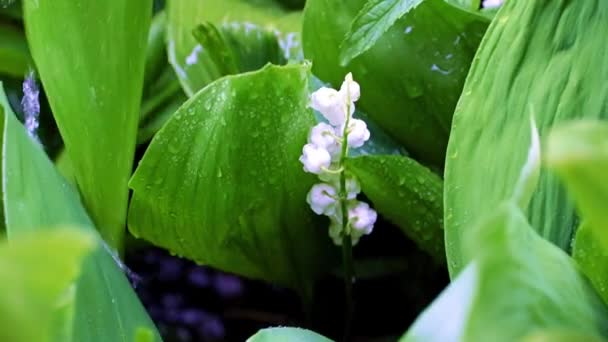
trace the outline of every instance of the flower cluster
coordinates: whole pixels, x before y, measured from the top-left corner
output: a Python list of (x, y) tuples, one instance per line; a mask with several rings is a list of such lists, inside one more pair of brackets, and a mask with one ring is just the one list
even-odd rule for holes
[(336, 245), (341, 245), (344, 236), (350, 235), (353, 245), (357, 243), (361, 236), (365, 234), (370, 234), (377, 218), (377, 213), (366, 203), (355, 200), (361, 190), (358, 181), (347, 174), (344, 163), (348, 152), (348, 148), (359, 148), (370, 138), (370, 133), (365, 122), (351, 117), (355, 109), (355, 102), (360, 98), (360, 88), (349, 72), (339, 91), (334, 89), (322, 87), (311, 95), (311, 107), (321, 113), (329, 123), (319, 123), (311, 129), (307, 143), (303, 148), (300, 159), (306, 172), (316, 174), (322, 182), (314, 185), (307, 195), (307, 201), (311, 208), (316, 214), (328, 216), (330, 220), (329, 235)]

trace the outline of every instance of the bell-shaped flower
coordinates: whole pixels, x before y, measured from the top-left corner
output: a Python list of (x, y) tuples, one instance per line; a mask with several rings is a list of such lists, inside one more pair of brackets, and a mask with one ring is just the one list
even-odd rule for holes
[(336, 189), (330, 185), (325, 183), (321, 183), (313, 186), (308, 193), (307, 198), (307, 202), (315, 213), (319, 215), (325, 215), (330, 216), (335, 214), (338, 203), (337, 197), (338, 198)]
[(302, 163), (304, 167), (304, 171), (315, 174), (321, 174), (324, 168), (328, 168), (331, 163), (331, 157), (328, 151), (325, 149), (312, 144), (306, 144), (303, 148), (303, 154), (299, 159)]
[(334, 127), (326, 123), (319, 123), (312, 128), (308, 138), (309, 143), (313, 144), (317, 146), (325, 149), (329, 152), (332, 157), (337, 157), (340, 152), (340, 144), (336, 138), (336, 131)]
[(360, 185), (355, 178), (347, 178), (346, 181), (347, 200), (351, 200), (355, 199), (357, 195), (361, 192), (361, 188)]
[(370, 139), (370, 133), (367, 127), (367, 125), (363, 120), (357, 119), (350, 119), (348, 126), (348, 146), (352, 148), (357, 148), (363, 146), (366, 141)]
[(315, 91), (311, 96), (311, 107), (319, 112), (334, 126), (340, 126), (346, 121), (346, 102), (342, 94), (334, 89), (325, 87), (323, 87)]
[(375, 210), (371, 209), (367, 203), (363, 202), (355, 202), (355, 204), (350, 207), (348, 213), (349, 223), (353, 229), (357, 231), (361, 234), (370, 234), (372, 231), (375, 223), (377, 219), (377, 214)]

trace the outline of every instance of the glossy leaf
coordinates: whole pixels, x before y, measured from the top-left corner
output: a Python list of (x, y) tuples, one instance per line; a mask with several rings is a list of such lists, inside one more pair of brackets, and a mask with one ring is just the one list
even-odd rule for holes
[[(298, 47), (296, 32), (300, 30), (300, 17), (299, 12), (287, 12), (273, 1), (258, 1), (254, 3), (242, 0), (180, 0), (168, 2), (168, 50), (169, 60), (176, 72), (186, 94), (191, 96), (206, 85), (227, 74), (221, 72), (222, 64), (217, 64), (210, 58), (209, 53), (219, 53), (206, 46), (200, 45), (193, 35), (195, 28), (201, 24), (208, 22), (224, 33), (238, 36), (238, 40), (244, 40), (254, 47), (249, 53), (247, 58), (242, 59), (243, 63), (250, 59), (257, 60), (260, 53), (264, 53), (264, 46), (269, 46), (268, 37), (275, 37), (272, 29), (279, 29), (279, 42), (274, 38), (274, 42), (281, 45), (286, 58), (292, 58)], [(239, 67), (239, 71), (252, 71), (273, 60), (264, 57), (263, 65), (245, 68)]]
[(443, 165), (451, 118), (474, 54), (488, 23), (487, 19), (446, 3), (442, 0), (427, 0), (398, 20), (371, 48), (344, 67), (340, 67), (340, 46), (354, 19), (365, 4), (367, 0), (308, 0), (306, 4), (303, 27), (304, 54), (307, 59), (312, 61), (315, 75), (335, 88), (339, 87), (348, 72), (352, 72), (355, 80), (361, 85), (361, 98), (357, 105), (398, 141), (418, 160), (439, 166)]
[(443, 209), (442, 202), (442, 181), (440, 177), (415, 161), (406, 157), (396, 156), (371, 155), (348, 159), (348, 169), (356, 176), (360, 183), (364, 194), (370, 199), (375, 209), (383, 216), (401, 228), (405, 234), (421, 248), (429, 253), (439, 262), (445, 261), (442, 220)]
[(603, 243), (603, 248), (608, 250), (608, 122), (590, 120), (571, 123), (553, 129), (549, 136), (547, 146), (547, 164), (557, 172), (566, 185), (569, 193), (574, 199), (583, 219), (594, 232), (596, 237)]
[(538, 235), (530, 226), (521, 210), (514, 204), (506, 203), (494, 208), (474, 229), (476, 235), (467, 242), (479, 246), (471, 256), (468, 265), (430, 307), (420, 316), (401, 341), (497, 341), (516, 341), (538, 331), (560, 329), (597, 338), (608, 336), (608, 310), (568, 255), (558, 248)]
[(305, 296), (310, 294), (311, 284), (317, 274), (331, 267), (332, 261), (327, 259), (327, 253), (331, 248), (326, 226), (315, 226), (312, 212), (305, 202), (306, 195), (315, 178), (305, 174), (298, 160), (309, 130), (316, 123), (308, 107), (308, 89), (309, 65), (291, 65), (286, 67), (268, 66), (256, 72), (222, 78), (200, 91), (179, 109), (153, 139), (129, 184), (134, 191), (129, 214), (129, 228), (132, 233), (176, 254), (229, 272), (282, 284), (299, 290)]
[(608, 251), (597, 237), (595, 232), (584, 221), (577, 229), (576, 235), (573, 243), (572, 252), (572, 256), (580, 267), (583, 273), (587, 276), (594, 287), (608, 306)]
[[(581, 117), (595, 118), (608, 116), (605, 105), (608, 100), (608, 89), (603, 85), (608, 77), (608, 66), (605, 62), (608, 46), (598, 39), (608, 28), (608, 3), (566, 2), (565, 1), (506, 1), (491, 25), (478, 52), (455, 113), (446, 160), (445, 183), (445, 209), (446, 251), (452, 276), (456, 275), (467, 263), (463, 243), (469, 229), (475, 225), (481, 214), (492, 210), (505, 199), (512, 198), (530, 147), (530, 116), (534, 117), (541, 136), (556, 122)], [(565, 250), (569, 250), (573, 228), (577, 225), (575, 209), (555, 175), (546, 171), (541, 171), (537, 189), (526, 208), (531, 225), (544, 237)]]
[(340, 55), (341, 65), (345, 66), (355, 58), (371, 48), (390, 27), (401, 17), (421, 3), (423, 0), (369, 0), (354, 19), (350, 29), (346, 35), (341, 47), (342, 50)]
[(276, 341), (295, 342), (333, 342), (329, 339), (312, 331), (300, 328), (284, 327), (279, 327), (277, 328), (272, 328), (262, 329), (252, 336), (245, 342), (272, 342)]
[(4, 188), (4, 206), (7, 228), (7, 234), (10, 239), (18, 238), (21, 234), (42, 232), (64, 226), (76, 227), (95, 235), (98, 245), (94, 253), (85, 259), (82, 273), (77, 283), (76, 305), (74, 310), (73, 341), (132, 341), (136, 327), (145, 326), (155, 332), (156, 339), (160, 341), (159, 335), (122, 271), (106, 248), (102, 248), (102, 240), (98, 236), (91, 221), (84, 210), (77, 194), (72, 188), (58, 173), (39, 145), (31, 139), (13, 115), (4, 115), (4, 129), (2, 177)]
[(0, 276), (3, 280), (0, 284), (0, 325), (4, 328), (0, 329), (0, 340), (13, 342), (50, 341), (67, 341), (54, 338), (54, 334), (61, 324), (66, 324), (55, 319), (59, 305), (72, 306), (73, 302), (62, 303), (61, 297), (70, 292), (70, 287), (80, 273), (83, 259), (91, 252), (95, 245), (94, 235), (81, 230), (62, 228), (12, 239), (9, 243), (3, 240), (0, 246)]
[(152, 9), (152, 2), (145, 0), (119, 0), (95, 1), (73, 0), (25, 0), (24, 4), (25, 22), (29, 45), (51, 107), (74, 168), (76, 180), (85, 205), (103, 236), (113, 248), (120, 250), (123, 242), (128, 196), (127, 182), (132, 168), (142, 88), (147, 35)]

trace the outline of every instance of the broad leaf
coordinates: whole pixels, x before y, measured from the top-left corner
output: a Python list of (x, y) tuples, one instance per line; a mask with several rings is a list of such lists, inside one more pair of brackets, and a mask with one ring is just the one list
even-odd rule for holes
[(582, 271), (589, 279), (596, 290), (608, 306), (608, 251), (597, 238), (596, 234), (590, 226), (583, 222), (577, 229), (576, 235), (572, 247), (572, 256), (580, 267)]
[(404, 145), (416, 159), (439, 166), (443, 165), (451, 118), (474, 54), (488, 23), (488, 19), (468, 12), (439, 0), (427, 0), (398, 20), (371, 48), (344, 67), (339, 66), (340, 45), (354, 20), (365, 4), (367, 0), (309, 0), (306, 4), (303, 27), (304, 54), (313, 64), (313, 73), (322, 80), (331, 84), (334, 88), (339, 87), (348, 72), (352, 72), (355, 80), (361, 84), (361, 98), (357, 105), (394, 138)]
[(496, 341), (516, 341), (538, 331), (559, 329), (593, 337), (608, 337), (608, 310), (568, 255), (558, 248), (538, 235), (530, 226), (520, 209), (514, 204), (503, 204), (494, 208), (474, 230), (478, 233), (467, 242), (478, 246), (469, 263), (442, 294), (417, 320), (401, 341)]
[(0, 340), (13, 342), (50, 341), (67, 341), (54, 338), (55, 334), (63, 323), (69, 326), (69, 322), (56, 320), (57, 308), (63, 305), (72, 306), (72, 302), (62, 300), (61, 296), (69, 296), (70, 287), (81, 271), (81, 265), (84, 258), (96, 245), (94, 235), (81, 230), (62, 228), (12, 239), (9, 243), (2, 241), (0, 248), (0, 276), (3, 280), (0, 284)]
[(309, 130), (316, 122), (307, 106), (309, 65), (291, 65), (286, 67), (268, 66), (260, 71), (222, 78), (200, 91), (179, 109), (153, 139), (130, 183), (134, 192), (129, 215), (129, 228), (132, 233), (181, 256), (233, 273), (279, 283), (299, 290), (304, 295), (310, 295), (310, 286), (316, 275), (332, 265), (327, 258), (329, 239), (326, 227), (316, 226), (304, 199), (315, 178), (305, 174), (298, 160)]
[(133, 291), (129, 282), (106, 248), (102, 247), (103, 242), (95, 233), (95, 228), (82, 206), (79, 197), (70, 186), (58, 173), (39, 145), (30, 138), (15, 117), (9, 113), (4, 118), (2, 181), (4, 188), (4, 208), (6, 216), (7, 235), (12, 239), (29, 232), (41, 232), (63, 226), (73, 226), (95, 235), (98, 246), (93, 254), (84, 260), (83, 271), (77, 283), (76, 304), (74, 315), (73, 341), (132, 341), (136, 327), (144, 326), (154, 330), (157, 340), (161, 340), (153, 324)]
[(28, 68), (33, 67), (31, 64), (31, 59), (25, 37), (25, 35), (12, 26), (0, 22), (0, 74), (3, 74), (19, 78), (21, 78), (28, 72)]
[[(590, 118), (607, 117), (608, 89), (604, 85), (608, 75), (608, 66), (605, 62), (608, 46), (599, 39), (608, 29), (608, 2), (531, 1), (506, 1), (487, 33), (477, 55), (455, 113), (447, 155), (445, 177), (445, 206), (446, 251), (452, 276), (456, 275), (467, 263), (463, 243), (469, 227), (474, 227), (481, 214), (493, 210), (502, 201), (513, 197), (530, 147), (530, 116), (534, 117), (541, 135), (556, 122), (584, 116)], [(541, 170), (537, 189), (526, 208), (532, 226), (544, 237), (564, 249), (569, 249), (573, 230), (577, 223), (574, 207), (555, 175)]]
[(340, 57), (341, 65), (345, 66), (355, 58), (371, 48), (390, 27), (399, 19), (408, 12), (420, 4), (424, 0), (369, 0), (356, 16), (341, 46), (341, 50)]
[[(300, 17), (299, 12), (288, 13), (273, 1), (258, 1), (254, 4), (244, 0), (176, 0), (168, 2), (168, 29), (167, 33), (169, 61), (174, 68), (184, 90), (188, 96), (192, 96), (197, 91), (218, 78), (227, 75), (220, 70), (225, 66), (214, 62), (209, 54), (216, 54), (220, 52), (208, 46), (200, 44), (193, 36), (193, 32), (197, 26), (206, 22), (216, 25), (217, 29), (235, 36), (240, 40), (246, 41), (248, 45), (255, 47), (247, 52), (247, 58), (241, 59), (244, 64), (248, 59), (257, 60), (260, 53), (265, 51), (263, 47), (269, 44), (268, 39), (272, 36), (275, 43), (280, 45), (286, 58), (294, 58), (299, 46), (296, 34), (300, 27)], [(265, 59), (262, 65), (258, 65), (254, 68), (248, 67), (239, 68), (240, 72), (254, 70), (271, 60)], [(278, 43), (273, 30), (279, 29), (278, 35)]]
[(128, 197), (127, 184), (132, 168), (141, 96), (146, 48), (146, 37), (152, 10), (152, 2), (147, 0), (112, 0), (96, 1), (74, 0), (25, 0), (24, 7), (26, 30), (30, 48), (51, 107), (74, 168), (76, 180), (85, 205), (103, 236), (113, 248), (121, 250), (123, 241)]
[(348, 168), (357, 178), (361, 184), (363, 193), (370, 198), (374, 208), (383, 216), (401, 228), (408, 237), (415, 241), (418, 246), (429, 253), (439, 262), (445, 262), (442, 220), (443, 209), (442, 200), (442, 179), (428, 169), (410, 158), (399, 156), (391, 156), (376, 155), (353, 158), (348, 160)]
[(603, 248), (608, 250), (608, 122), (588, 120), (572, 123), (555, 128), (549, 135), (547, 147), (547, 164), (556, 171), (565, 183), (569, 193), (574, 199), (583, 219), (594, 232), (596, 237), (603, 243)]
[(312, 331), (300, 328), (282, 327), (276, 328), (269, 328), (261, 330), (246, 340), (246, 342), (272, 342), (276, 341), (299, 342), (333, 342), (329, 339)]

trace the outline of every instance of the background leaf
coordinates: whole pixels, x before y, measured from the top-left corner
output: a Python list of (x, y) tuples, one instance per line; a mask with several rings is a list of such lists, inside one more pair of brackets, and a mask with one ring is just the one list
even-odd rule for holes
[(4, 327), (0, 331), (0, 340), (5, 341), (17, 342), (46, 341), (62, 341), (53, 338), (54, 331), (60, 327), (55, 317), (61, 296), (68, 292), (71, 285), (80, 272), (82, 260), (95, 246), (94, 236), (81, 230), (61, 228), (50, 231), (40, 232), (7, 241), (2, 241), (0, 248), (0, 276), (3, 280), (0, 286), (0, 324)]
[(303, 342), (329, 342), (333, 341), (312, 331), (299, 328), (281, 327), (279, 328), (269, 328), (261, 330), (254, 335), (247, 339), (247, 342), (270, 342), (274, 341)]
[(406, 157), (374, 155), (348, 159), (348, 169), (356, 176), (360, 183), (364, 194), (369, 197), (375, 209), (383, 216), (401, 228), (408, 237), (415, 241), (418, 246), (432, 255), (437, 262), (445, 262), (442, 220), (442, 179), (428, 169), (415, 161)]
[(218, 72), (208, 55), (209, 51), (208, 47), (200, 45), (193, 36), (194, 29), (199, 25), (208, 21), (221, 30), (242, 30), (241, 36), (245, 36), (249, 40), (259, 39), (259, 35), (266, 35), (268, 31), (279, 30), (278, 35), (286, 58), (293, 58), (299, 47), (297, 33), (300, 29), (300, 12), (288, 12), (272, 0), (258, 1), (254, 3), (242, 0), (181, 0), (168, 2), (168, 19), (167, 46), (170, 63), (174, 68), (186, 94), (190, 96), (211, 82), (224, 75)]
[[(475, 226), (480, 214), (491, 211), (505, 199), (511, 198), (530, 146), (529, 126), (530, 116), (534, 116), (541, 136), (556, 122), (582, 117), (595, 118), (607, 116), (608, 88), (603, 86), (608, 76), (608, 66), (605, 62), (608, 46), (597, 39), (608, 29), (608, 3), (571, 2), (534, 0), (525, 2), (507, 1), (491, 25), (478, 52), (455, 113), (446, 160), (445, 183), (445, 209), (446, 251), (452, 278), (467, 264), (463, 243), (469, 227)], [(554, 174), (541, 170), (537, 189), (526, 209), (531, 224), (541, 235), (565, 250), (569, 249), (574, 227), (578, 224), (573, 206)]]
[(443, 293), (418, 319), (401, 341), (515, 341), (538, 331), (559, 329), (598, 338), (608, 336), (608, 311), (569, 256), (555, 246), (538, 235), (530, 226), (521, 210), (514, 204), (507, 203), (500, 205), (487, 215), (474, 230), (477, 234), (467, 242), (478, 247), (470, 258), (470, 262)]
[(130, 183), (134, 192), (129, 215), (129, 228), (132, 233), (181, 256), (230, 272), (274, 282), (297, 289), (305, 296), (310, 295), (311, 281), (333, 263), (326, 257), (330, 248), (326, 227), (318, 229), (305, 202), (306, 195), (315, 178), (305, 174), (298, 160), (309, 130), (316, 123), (307, 106), (309, 66), (291, 65), (286, 67), (268, 66), (257, 72), (222, 78), (199, 92), (182, 106), (153, 139)]
[[(84, 210), (77, 195), (72, 188), (58, 173), (39, 145), (33, 141), (13, 115), (9, 113), (4, 117), (3, 158), (2, 173), (7, 234), (11, 240), (25, 233), (37, 233), (63, 226), (75, 227), (95, 234), (94, 226)], [(156, 339), (160, 341), (160, 336), (132, 289), (130, 284), (106, 248), (101, 248), (102, 240), (97, 236), (96, 241), (99, 245), (94, 252), (84, 261), (82, 273), (77, 283), (76, 306), (74, 310), (73, 341), (132, 341), (136, 327), (145, 326), (155, 332)], [(0, 90), (0, 99), (4, 96)]]
[(85, 205), (102, 235), (114, 249), (122, 250), (128, 195), (127, 183), (132, 167), (141, 96), (146, 48), (146, 37), (152, 11), (152, 2), (145, 0), (122, 1), (118, 0), (98, 1), (70, 0), (25, 0), (24, 7), (26, 30), (30, 48), (75, 172), (75, 177)]
[(352, 60), (366, 51), (401, 17), (421, 3), (424, 0), (369, 0), (357, 15), (354, 20), (342, 44), (340, 57), (341, 65), (345, 66)]
[(303, 27), (304, 56), (313, 63), (313, 73), (322, 80), (331, 84), (334, 88), (339, 87), (348, 72), (352, 72), (355, 80), (361, 85), (361, 98), (357, 105), (398, 141), (418, 160), (439, 166), (443, 166), (452, 113), (462, 89), (467, 72), (476, 49), (488, 23), (487, 19), (448, 4), (441, 0), (427, 0), (396, 22), (378, 41), (374, 46), (344, 67), (339, 66), (340, 46), (355, 17), (365, 5), (366, 0), (309, 0), (306, 4)]
[(608, 250), (605, 249), (593, 230), (584, 221), (577, 229), (576, 235), (573, 243), (572, 252), (572, 256), (580, 267), (582, 272), (587, 276), (596, 290), (600, 295), (606, 304), (608, 304)]
[(0, 43), (0, 74), (21, 78), (28, 72), (28, 68), (31, 67), (31, 59), (25, 37), (25, 35), (16, 28), (0, 21)]

